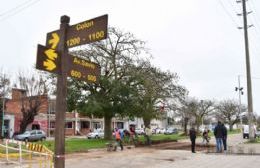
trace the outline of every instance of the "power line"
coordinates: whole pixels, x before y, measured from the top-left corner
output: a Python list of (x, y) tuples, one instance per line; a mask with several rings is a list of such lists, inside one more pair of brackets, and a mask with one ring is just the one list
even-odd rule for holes
[(217, 0), (217, 1), (221, 6), (224, 10), (226, 14), (230, 17), (233, 23), (236, 27), (236, 28), (239, 27), (239, 26), (235, 20), (226, 8), (223, 2), (221, 1), (223, 0)]
[(0, 17), (3, 17), (1, 18), (0, 19), (0, 21), (2, 21), (19, 13), (23, 11), (33, 5), (40, 1), (41, 0), (34, 0), (36, 1), (31, 0), (24, 2), (24, 3), (17, 6), (1, 14)]
[(23, 6), (33, 0), (29, 0), (27, 1), (22, 3), (18, 5), (17, 6), (10, 9), (0, 14), (0, 18), (1, 17), (19, 8)]
[[(251, 0), (249, 2), (249, 3), (251, 7), (254, 11), (256, 11), (254, 7), (255, 5), (253, 1)], [(258, 14), (256, 12), (256, 17), (257, 17), (259, 21), (260, 19), (260, 18)]]
[(237, 12), (241, 10), (239, 9), (238, 11), (235, 6), (238, 6), (233, 4), (232, 3), (230, 0), (228, 0), (228, 2), (231, 7), (236, 14), (240, 12)]
[[(257, 23), (255, 25), (257, 33), (259, 33), (257, 27), (260, 29), (260, 25), (258, 21), (258, 19), (260, 20), (259, 18), (257, 18), (256, 19), (257, 14), (255, 8), (254, 9), (253, 5), (250, 4), (252, 3), (248, 3), (249, 5), (249, 6), (253, 12), (253, 15), (252, 13), (251, 17), (254, 23)], [(252, 1), (248, 1), (250, 2)]]

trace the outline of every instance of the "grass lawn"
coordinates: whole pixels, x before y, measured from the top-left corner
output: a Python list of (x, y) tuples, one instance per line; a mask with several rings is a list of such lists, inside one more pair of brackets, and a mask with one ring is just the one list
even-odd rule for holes
[(182, 136), (178, 134), (167, 135), (159, 134), (154, 134), (156, 135), (152, 135), (151, 139), (153, 140), (151, 141), (155, 141), (168, 140), (172, 140), (173, 141), (187, 138), (187, 136)]
[[(159, 142), (166, 141), (164, 142), (169, 141), (176, 141), (180, 139), (184, 139), (188, 137), (186, 136), (182, 136), (179, 134), (163, 135), (165, 134), (153, 134), (151, 137), (152, 142), (157, 143), (155, 142), (161, 141)], [(142, 143), (142, 144), (146, 144), (145, 143), (146, 140), (144, 136), (138, 136), (138, 141)]]
[[(89, 149), (102, 148), (103, 148), (107, 145), (105, 144), (109, 141), (102, 139), (89, 139), (76, 138), (72, 139), (66, 139), (65, 142), (65, 153), (83, 152), (87, 152)], [(39, 144), (43, 144), (44, 145), (51, 150), (54, 151), (54, 141), (46, 141), (42, 142), (38, 142)]]
[[(90, 149), (104, 148), (106, 147), (106, 143), (111, 141), (100, 139), (89, 139), (76, 138), (72, 139), (66, 139), (65, 144), (65, 152), (67, 153), (82, 152), (86, 152)], [(157, 135), (152, 135), (152, 137), (151, 138), (153, 142), (158, 141), (174, 141), (176, 140), (185, 138), (185, 136), (181, 136), (177, 134), (170, 135), (156, 134)], [(54, 141), (45, 141), (41, 142), (37, 142), (37, 143), (45, 145), (48, 148), (53, 151), (54, 151)], [(145, 143), (145, 139), (144, 136), (138, 136), (138, 141), (143, 144)]]
[(228, 134), (237, 134), (241, 133), (241, 129), (233, 129), (232, 131), (228, 131)]

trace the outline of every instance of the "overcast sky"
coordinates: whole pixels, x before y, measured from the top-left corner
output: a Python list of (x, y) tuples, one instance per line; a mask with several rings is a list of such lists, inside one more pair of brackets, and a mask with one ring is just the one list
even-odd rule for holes
[[(238, 83), (238, 75), (241, 75), (241, 85), (244, 89), (245, 94), (242, 97), (242, 103), (247, 104), (246, 77), (243, 31), (236, 28), (242, 25), (242, 19), (235, 14), (241, 13), (241, 3), (237, 4), (235, 0), (125, 0), (56, 0), (13, 0), (11, 1), (2, 1), (0, 8), (0, 44), (1, 48), (0, 53), (1, 60), (0, 67), (13, 75), (20, 70), (31, 69), (36, 62), (36, 56), (37, 44), (45, 44), (46, 33), (58, 29), (60, 22), (60, 16), (67, 15), (71, 18), (70, 24), (75, 24), (105, 14), (109, 16), (108, 22), (110, 26), (117, 27), (127, 32), (131, 32), (138, 38), (147, 42), (147, 46), (154, 58), (151, 63), (164, 70), (168, 70), (179, 73), (180, 79), (180, 83), (188, 89), (191, 97), (196, 97), (200, 100), (207, 99), (223, 100), (226, 99), (233, 99), (238, 101), (238, 93), (234, 91)], [(248, 11), (254, 11), (249, 16), (249, 24), (255, 25), (249, 29), (250, 43), (250, 53), (253, 90), (254, 111), (260, 114), (260, 0), (248, 0)]]

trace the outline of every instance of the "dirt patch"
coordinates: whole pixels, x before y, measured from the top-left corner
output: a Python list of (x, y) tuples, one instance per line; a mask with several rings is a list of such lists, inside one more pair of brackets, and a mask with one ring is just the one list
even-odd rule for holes
[[(187, 142), (171, 142), (167, 143), (163, 143), (152, 145), (152, 148), (166, 150), (191, 150), (191, 144)], [(215, 146), (213, 145), (206, 145), (196, 144), (196, 148), (195, 146), (196, 151), (206, 151), (204, 152), (211, 151), (213, 149), (215, 149)]]

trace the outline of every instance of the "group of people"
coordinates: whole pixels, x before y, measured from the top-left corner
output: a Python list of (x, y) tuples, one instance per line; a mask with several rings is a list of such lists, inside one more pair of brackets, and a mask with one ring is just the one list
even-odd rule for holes
[(228, 150), (227, 149), (227, 130), (225, 126), (219, 121), (218, 122), (218, 123), (214, 130), (214, 135), (216, 139), (216, 152), (220, 152), (218, 153), (222, 152), (222, 145), (223, 143), (224, 151)]
[[(214, 135), (216, 139), (216, 152), (220, 153), (221, 152), (224, 150), (225, 152), (227, 149), (227, 130), (224, 124), (222, 124), (219, 120), (218, 123), (214, 129)], [(197, 133), (194, 127), (192, 127), (189, 132), (189, 134), (191, 142), (191, 152), (194, 153), (195, 153), (195, 143), (197, 135)], [(209, 143), (210, 138), (208, 134), (209, 132), (208, 130), (204, 130), (203, 135), (202, 133), (203, 140), (203, 144), (204, 142)], [(223, 147), (222, 149), (222, 145), (223, 143)]]
[[(125, 149), (123, 147), (123, 139), (126, 137), (135, 144), (136, 143), (135, 140), (137, 136), (136, 132), (135, 134), (135, 129), (132, 127), (131, 126), (129, 131), (125, 130), (123, 131), (117, 128), (115, 128), (114, 133), (114, 137), (116, 141), (118, 146), (120, 146), (121, 150)], [(150, 127), (151, 126), (149, 126), (145, 128), (145, 132), (144, 136), (146, 140), (146, 144), (148, 145), (151, 145), (151, 139), (152, 131)]]

